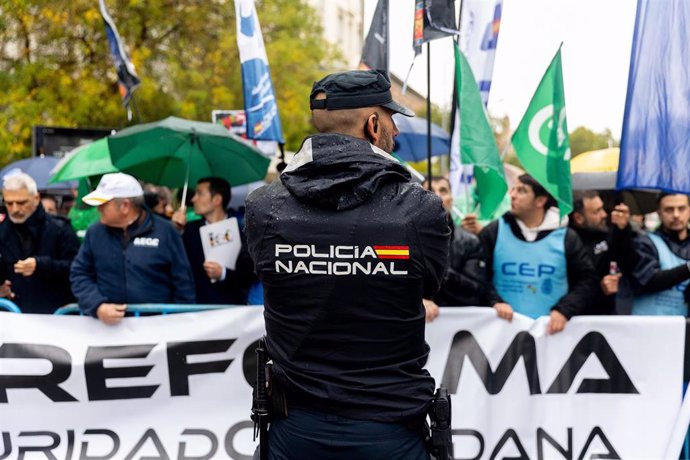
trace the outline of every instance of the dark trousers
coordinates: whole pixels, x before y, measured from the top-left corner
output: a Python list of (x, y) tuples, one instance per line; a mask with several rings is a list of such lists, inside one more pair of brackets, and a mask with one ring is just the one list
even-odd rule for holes
[(421, 436), (402, 424), (373, 422), (349, 419), (333, 415), (294, 409), (289, 411), (289, 417), (275, 420), (271, 425), (268, 434), (269, 460), (350, 460), (354, 459), (373, 460), (392, 460), (396, 459), (415, 460), (429, 460), (429, 456), (424, 447)]

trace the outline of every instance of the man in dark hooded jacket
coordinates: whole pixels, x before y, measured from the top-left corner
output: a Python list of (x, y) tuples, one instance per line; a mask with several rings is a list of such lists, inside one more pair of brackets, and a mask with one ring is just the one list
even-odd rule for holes
[(418, 428), (433, 397), (434, 380), (424, 368), (429, 349), (424, 340), (425, 315), (422, 298), (432, 298), (441, 283), (446, 265), (449, 231), (440, 199), (410, 181), (410, 173), (390, 156), (398, 132), (392, 117), (395, 111), (411, 117), (413, 113), (392, 101), (388, 76), (379, 71), (354, 71), (330, 75), (314, 84), (310, 98), (314, 126), (322, 133), (307, 138), (279, 180), (250, 194), (245, 212), (248, 248), (265, 291), (265, 314), (267, 349), (273, 363), (275, 383), (286, 395), (287, 414), (278, 414), (269, 431), (269, 458), (310, 458), (349, 459), (428, 458)]
[(2, 193), (7, 212), (4, 220), (0, 219), (0, 297), (8, 297), (15, 301), (24, 313), (51, 314), (58, 308), (74, 300), (69, 284), (69, 272), (71, 264), (79, 249), (79, 241), (67, 219), (47, 214), (42, 205), (35, 181), (24, 172), (4, 177)]

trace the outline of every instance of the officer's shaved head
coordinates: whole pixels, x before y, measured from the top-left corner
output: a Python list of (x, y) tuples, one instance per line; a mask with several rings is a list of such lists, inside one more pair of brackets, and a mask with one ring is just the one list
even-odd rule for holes
[[(364, 138), (364, 128), (367, 118), (376, 111), (376, 107), (361, 108), (334, 110), (312, 110), (312, 120), (317, 130), (322, 133), (337, 133), (350, 135), (355, 137)], [(326, 98), (326, 94), (323, 92), (316, 95), (314, 99), (318, 100)]]

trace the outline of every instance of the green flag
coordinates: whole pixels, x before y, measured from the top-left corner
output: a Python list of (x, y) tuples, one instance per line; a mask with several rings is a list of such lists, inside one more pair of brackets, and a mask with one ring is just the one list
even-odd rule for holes
[(477, 195), (480, 206), (479, 211), (480, 219), (488, 219), (500, 204), (507, 190), (505, 175), (499, 152), (495, 142), (494, 136), (486, 115), (478, 87), (467, 60), (460, 51), (456, 42), (455, 49), (456, 80), (457, 85), (460, 138), (460, 153), (461, 163), (465, 165), (473, 165), (477, 186)]
[(558, 201), (561, 218), (572, 211), (572, 190), (570, 172), (570, 150), (566, 116), (560, 47), (545, 73), (519, 125), (513, 135), (512, 142), (518, 157), (527, 172), (531, 175)]

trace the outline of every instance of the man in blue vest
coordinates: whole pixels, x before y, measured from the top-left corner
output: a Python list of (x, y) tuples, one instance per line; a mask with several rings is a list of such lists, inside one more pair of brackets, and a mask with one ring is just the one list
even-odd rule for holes
[(549, 316), (548, 333), (553, 334), (563, 330), (568, 319), (582, 311), (591, 302), (592, 294), (597, 288), (597, 279), (590, 258), (576, 233), (562, 225), (555, 199), (530, 175), (522, 174), (509, 192), (511, 200), (511, 210), (482, 230), (479, 236), (487, 251), (487, 266), (488, 278), (492, 280), (488, 295), (488, 304), (495, 308), (499, 317), (511, 320), (514, 311), (533, 318)]
[(661, 194), (658, 200), (658, 214), (662, 224), (657, 231), (635, 239), (635, 246), (639, 260), (633, 273), (634, 288), (637, 294), (633, 304), (632, 315), (688, 315), (688, 308), (683, 296), (683, 292), (689, 284), (690, 274), (690, 240), (688, 236), (688, 223), (690, 219), (690, 200), (687, 195), (677, 194)]

